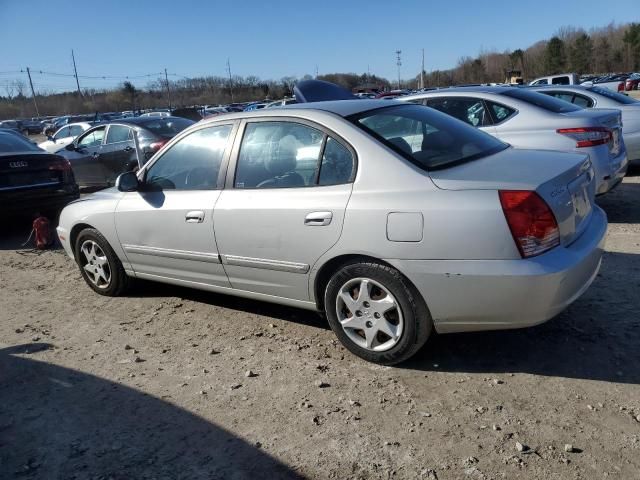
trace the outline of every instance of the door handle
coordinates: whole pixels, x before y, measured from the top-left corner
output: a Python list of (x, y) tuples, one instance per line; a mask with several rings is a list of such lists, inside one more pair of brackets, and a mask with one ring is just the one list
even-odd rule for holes
[(186, 212), (185, 219), (186, 223), (202, 223), (204, 220), (204, 212), (202, 211), (191, 211), (187, 213)]
[(133, 151), (133, 148), (131, 146), (127, 146), (124, 150), (125, 152), (129, 152)]
[(304, 222), (305, 225), (310, 226), (325, 226), (330, 224), (332, 219), (333, 214), (329, 211), (325, 211), (323, 212), (312, 212), (306, 215)]

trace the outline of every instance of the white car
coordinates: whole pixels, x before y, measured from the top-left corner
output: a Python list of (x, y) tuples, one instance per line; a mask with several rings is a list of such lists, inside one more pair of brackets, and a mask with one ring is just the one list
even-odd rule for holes
[(142, 117), (168, 117), (172, 115), (169, 112), (165, 111), (153, 111), (155, 112), (150, 112), (139, 115)]
[(87, 130), (93, 125), (87, 122), (79, 122), (67, 125), (61, 128), (54, 133), (54, 135), (47, 137), (47, 140), (38, 144), (38, 147), (50, 153), (56, 153), (72, 143), (74, 139)]

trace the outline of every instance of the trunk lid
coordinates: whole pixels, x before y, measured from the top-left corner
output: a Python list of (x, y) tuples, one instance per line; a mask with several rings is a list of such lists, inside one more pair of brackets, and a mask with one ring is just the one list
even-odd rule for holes
[(437, 187), (447, 190), (472, 190), (476, 189), (503, 190), (529, 190), (536, 191), (552, 210), (558, 224), (562, 244), (567, 245), (577, 239), (587, 225), (594, 205), (595, 191), (594, 171), (587, 154), (531, 150), (521, 150), (509, 148), (494, 155), (446, 169), (429, 172), (432, 180)]
[(44, 153), (29, 152), (27, 153), (13, 153), (0, 155), (0, 191), (10, 191), (34, 188), (54, 187), (65, 182), (65, 171), (61, 166), (65, 160), (56, 155)]

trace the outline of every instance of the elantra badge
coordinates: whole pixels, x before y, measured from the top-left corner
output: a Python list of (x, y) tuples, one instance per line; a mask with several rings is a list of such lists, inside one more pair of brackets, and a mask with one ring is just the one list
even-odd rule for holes
[(21, 168), (29, 166), (27, 165), (29, 164), (25, 161), (16, 161), (14, 162), (9, 162), (9, 167), (12, 168)]

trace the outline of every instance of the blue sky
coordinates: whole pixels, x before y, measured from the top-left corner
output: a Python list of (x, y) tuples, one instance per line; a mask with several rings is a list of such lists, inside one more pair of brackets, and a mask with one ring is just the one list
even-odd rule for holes
[[(70, 49), (74, 48), (79, 75), (142, 75), (164, 71), (185, 76), (226, 74), (226, 60), (230, 57), (232, 73), (276, 79), (307, 74), (338, 72), (375, 73), (392, 79), (396, 77), (395, 49), (402, 50), (402, 76), (407, 78), (419, 72), (422, 47), (425, 51), (427, 70), (450, 68), (463, 56), (475, 56), (482, 50), (524, 48), (541, 39), (550, 37), (560, 26), (571, 25), (587, 29), (615, 22), (640, 21), (639, 0), (618, 0), (609, 3), (602, 0), (513, 2), (445, 1), (321, 1), (239, 0), (217, 1), (173, 0), (0, 0), (0, 96), (4, 93), (2, 86), (11, 78), (26, 78), (25, 74), (5, 73), (32, 67), (36, 89), (61, 90), (75, 87), (74, 79), (40, 74), (38, 70), (72, 74)], [(119, 79), (81, 79), (81, 86), (97, 88), (117, 84), (123, 80)], [(133, 81), (143, 87), (150, 79), (146, 77)]]

